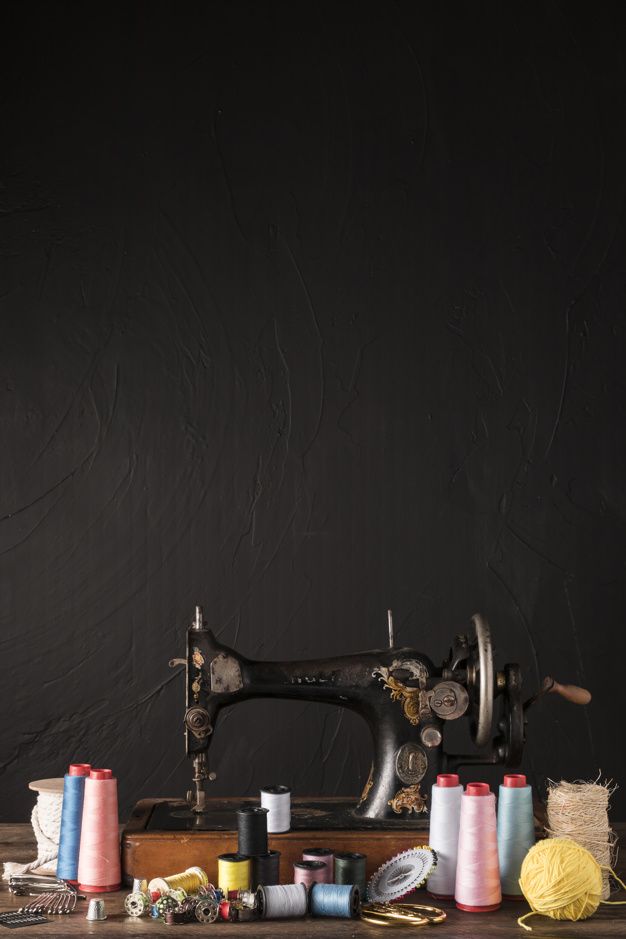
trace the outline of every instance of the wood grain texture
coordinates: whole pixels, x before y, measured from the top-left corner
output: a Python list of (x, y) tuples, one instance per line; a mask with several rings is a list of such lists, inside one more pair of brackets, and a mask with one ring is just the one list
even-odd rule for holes
[[(489, 616), (500, 663), (520, 662), (529, 697), (546, 674), (590, 688), (594, 699), (584, 711), (551, 694), (530, 711), (523, 769), (538, 792), (546, 779), (595, 778), (599, 770), (619, 782), (614, 810), (626, 818), (626, 752), (617, 733), (616, 690), (623, 686), (626, 651), (624, 368), (626, 357), (624, 4), (420, 2), (413, 0), (241, 0), (176, 5), (162, 2), (96, 3), (88, 28), (77, 4), (24, 0), (0, 4), (0, 35), (11, 38), (0, 59), (0, 559), (1, 686), (8, 704), (0, 710), (0, 820), (27, 820), (34, 801), (27, 780), (62, 775), (72, 760), (114, 767), (123, 818), (139, 798), (186, 793), (192, 774), (183, 756), (183, 680), (166, 663), (184, 652), (184, 630), (198, 601), (219, 638), (251, 658), (300, 659), (353, 652), (386, 644), (386, 609), (393, 607), (397, 641), (440, 661), (476, 609)], [(254, 795), (265, 783), (287, 783), (294, 793), (360, 793), (370, 769), (372, 743), (357, 715), (326, 705), (251, 700), (221, 716), (210, 755), (214, 795)], [(466, 753), (468, 735), (450, 726), (451, 747)], [(502, 771), (486, 769), (478, 776), (497, 783)]]
[[(237, 851), (237, 831), (170, 832), (145, 830), (155, 800), (144, 800), (138, 804), (122, 835), (122, 864), (126, 884), (132, 881), (133, 877), (150, 878), (183, 870), (192, 865), (198, 865), (207, 871), (210, 881), (217, 882), (217, 858), (220, 854)], [(361, 852), (367, 854), (367, 876), (371, 875), (376, 868), (391, 856), (416, 845), (428, 843), (428, 830), (370, 831), (307, 829), (269, 836), (269, 848), (281, 852), (280, 866), (282, 883), (293, 882), (293, 863), (302, 858), (303, 848), (328, 845), (338, 852)], [(233, 799), (232, 817), (240, 803)]]
[[(360, 921), (323, 921), (310, 919), (282, 922), (214, 925), (205, 929), (198, 925), (170, 927), (148, 918), (133, 919), (125, 915), (123, 908), (124, 892), (104, 896), (108, 918), (104, 923), (88, 924), (84, 918), (85, 903), (79, 904), (79, 911), (70, 916), (54, 918), (45, 926), (24, 928), (18, 935), (39, 937), (98, 936), (106, 937), (159, 936), (219, 937), (271, 937), (275, 939), (365, 939), (372, 936), (389, 936), (389, 929), (369, 925)], [(458, 912), (452, 904), (437, 901), (437, 905), (445, 909), (448, 914), (447, 922), (428, 930), (428, 936), (437, 939), (477, 939), (484, 936), (499, 939), (521, 939), (522, 935), (515, 918), (528, 910), (524, 903), (506, 902), (499, 911), (489, 914), (470, 914)], [(534, 939), (589, 939), (623, 937), (626, 920), (625, 908), (604, 908), (588, 921), (575, 924), (554, 924), (536, 917), (532, 923)], [(34, 843), (30, 826), (22, 824), (0, 825), (0, 861), (29, 859), (33, 857)], [(0, 910), (17, 909), (23, 901), (10, 895), (4, 883), (0, 889)], [(617, 871), (625, 877), (626, 859), (621, 858)], [(622, 839), (626, 833), (626, 824), (614, 826)], [(397, 935), (410, 936), (411, 931), (401, 930)], [(421, 891), (416, 894), (416, 902), (420, 902)], [(424, 902), (433, 904), (424, 894)]]

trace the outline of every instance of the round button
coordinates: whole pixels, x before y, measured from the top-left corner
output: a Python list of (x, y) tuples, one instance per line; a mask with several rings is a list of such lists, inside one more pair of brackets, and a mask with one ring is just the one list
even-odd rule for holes
[(431, 748), (439, 746), (442, 741), (442, 735), (438, 728), (431, 725), (427, 725), (422, 730), (420, 735), (422, 742), (426, 747)]

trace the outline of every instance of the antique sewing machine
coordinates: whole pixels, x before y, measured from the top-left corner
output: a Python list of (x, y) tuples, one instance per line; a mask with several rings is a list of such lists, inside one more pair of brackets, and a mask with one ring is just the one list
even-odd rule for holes
[[(515, 768), (521, 761), (525, 737), (525, 713), (538, 696), (554, 691), (572, 703), (587, 704), (592, 697), (587, 690), (546, 678), (539, 692), (523, 703), (521, 673), (518, 664), (505, 664), (502, 670), (495, 670), (489, 624), (481, 614), (473, 615), (469, 634), (455, 635), (447, 658), (439, 668), (423, 653), (395, 646), (391, 610), (388, 614), (389, 647), (326, 659), (284, 662), (251, 661), (218, 641), (204, 622), (202, 607), (197, 606), (193, 623), (187, 630), (187, 658), (170, 660), (170, 667), (185, 666), (186, 679), (186, 708), (184, 718), (187, 755), (192, 759), (194, 788), (187, 795), (188, 815), (202, 816), (207, 810), (205, 782), (216, 777), (208, 768), (207, 756), (220, 709), (250, 698), (271, 697), (323, 702), (350, 709), (362, 715), (370, 727), (374, 748), (372, 769), (358, 804), (352, 810), (354, 819), (384, 826), (400, 819), (419, 825), (427, 809), (427, 796), (438, 772), (453, 771), (462, 764), (498, 764)], [(468, 719), (476, 753), (452, 754), (443, 750), (446, 724), (464, 717)]]

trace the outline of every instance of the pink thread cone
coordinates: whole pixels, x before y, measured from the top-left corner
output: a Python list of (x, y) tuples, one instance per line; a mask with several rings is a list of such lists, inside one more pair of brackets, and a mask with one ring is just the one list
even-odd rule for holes
[(79, 889), (88, 892), (111, 892), (121, 888), (121, 875), (117, 789), (117, 782), (110, 769), (94, 769), (86, 779), (84, 799), (78, 869)]
[(496, 819), (496, 802), (494, 794), (490, 792), (488, 783), (469, 783), (461, 799), (461, 808), (455, 893), (455, 900), (458, 908), (470, 912), (485, 912), (499, 909), (502, 900), (498, 857)]

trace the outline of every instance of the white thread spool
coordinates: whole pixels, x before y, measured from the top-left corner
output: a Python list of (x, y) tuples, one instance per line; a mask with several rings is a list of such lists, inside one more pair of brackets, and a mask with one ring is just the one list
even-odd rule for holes
[(279, 833), (289, 831), (290, 827), (290, 814), (291, 790), (286, 785), (274, 785), (272, 786), (264, 787), (260, 790), (261, 802), (261, 806), (269, 810), (267, 817), (267, 829), (268, 833)]
[(276, 885), (260, 886), (257, 891), (257, 900), (260, 917), (264, 919), (279, 919), (293, 917), (301, 918), (307, 914), (308, 906), (308, 892), (305, 884), (289, 884), (285, 885)]
[(29, 783), (29, 788), (37, 792), (38, 798), (31, 815), (31, 821), (37, 844), (37, 858), (29, 863), (5, 862), (3, 878), (7, 881), (10, 876), (18, 876), (40, 868), (55, 873), (56, 869), (59, 842), (64, 779), (52, 778), (33, 781)]
[(432, 786), (429, 844), (437, 854), (437, 866), (428, 879), (427, 892), (435, 898), (448, 899), (454, 898), (456, 875), (460, 816), (463, 788), (459, 783), (459, 776), (455, 774), (438, 774), (436, 784)]

